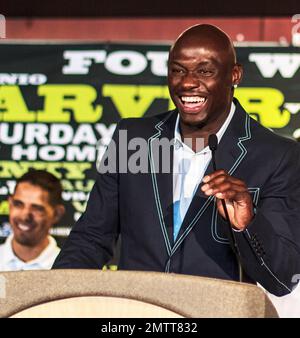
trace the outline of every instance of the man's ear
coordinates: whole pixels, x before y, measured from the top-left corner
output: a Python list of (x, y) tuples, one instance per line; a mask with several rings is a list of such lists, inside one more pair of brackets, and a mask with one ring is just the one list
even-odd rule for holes
[(61, 218), (62, 218), (65, 213), (65, 209), (64, 205), (60, 204), (56, 206), (55, 207), (55, 211), (54, 209), (55, 215), (55, 223), (58, 223)]
[(241, 64), (236, 63), (233, 68), (232, 73), (232, 86), (236, 87), (241, 82), (243, 75), (243, 68)]

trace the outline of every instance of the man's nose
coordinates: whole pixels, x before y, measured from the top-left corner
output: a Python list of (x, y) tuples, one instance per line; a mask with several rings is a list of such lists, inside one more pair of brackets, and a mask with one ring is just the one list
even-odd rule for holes
[(182, 87), (186, 89), (190, 89), (195, 88), (200, 86), (198, 85), (201, 85), (199, 77), (193, 72), (187, 72), (184, 77), (182, 81)]
[(27, 221), (32, 220), (33, 216), (32, 209), (29, 207), (25, 207), (27, 206), (23, 207), (20, 213), (20, 217), (25, 221), (25, 220)]

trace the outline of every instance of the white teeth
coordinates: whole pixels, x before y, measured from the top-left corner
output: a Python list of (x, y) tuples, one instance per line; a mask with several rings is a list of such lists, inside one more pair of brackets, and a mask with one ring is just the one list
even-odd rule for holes
[(30, 227), (26, 225), (22, 224), (18, 224), (19, 229), (23, 231), (27, 231), (30, 230)]
[(195, 96), (182, 96), (181, 99), (183, 102), (187, 102), (196, 103), (203, 102), (207, 99), (205, 97)]

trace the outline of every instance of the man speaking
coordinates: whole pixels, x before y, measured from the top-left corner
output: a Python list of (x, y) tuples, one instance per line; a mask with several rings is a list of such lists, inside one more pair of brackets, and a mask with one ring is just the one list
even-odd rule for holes
[[(233, 96), (235, 87), (241, 82), (243, 68), (237, 63), (234, 47), (228, 36), (214, 25), (197, 25), (188, 29), (180, 35), (170, 50), (168, 65), (168, 83), (171, 96), (176, 106), (175, 110), (149, 118), (120, 120), (106, 155), (113, 149), (117, 152), (113, 162), (107, 155), (102, 161), (97, 179), (90, 196), (86, 211), (75, 225), (63, 249), (54, 264), (54, 268), (91, 268), (100, 269), (111, 258), (115, 241), (120, 233), (122, 237), (119, 269), (170, 272), (203, 276), (260, 283), (266, 289), (273, 294), (282, 295), (289, 293), (293, 287), (292, 276), (300, 272), (300, 151), (297, 143), (274, 134), (260, 125), (248, 115)], [(129, 143), (138, 138), (146, 141), (148, 172), (137, 172), (120, 170), (123, 157), (120, 153), (120, 140), (125, 132)], [(159, 161), (166, 161), (167, 156), (160, 154), (155, 145), (162, 139), (170, 140), (169, 172)], [(209, 135), (213, 135), (214, 145), (209, 144)], [(109, 160), (109, 170), (103, 170)]]

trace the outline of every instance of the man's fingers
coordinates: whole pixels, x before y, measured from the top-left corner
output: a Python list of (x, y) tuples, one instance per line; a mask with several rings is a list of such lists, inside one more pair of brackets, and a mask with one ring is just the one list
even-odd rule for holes
[(222, 193), (228, 190), (228, 191), (231, 190), (237, 192), (242, 192), (247, 191), (247, 187), (245, 183), (242, 181), (229, 175), (223, 170), (220, 170), (215, 172), (210, 175), (204, 176), (206, 177), (202, 180), (205, 181), (205, 182), (201, 189), (207, 196), (214, 195), (218, 193)]
[(225, 200), (231, 224), (236, 228), (242, 230), (250, 222), (253, 217), (253, 207), (251, 195), (250, 195), (246, 184), (241, 180), (231, 176), (223, 170), (219, 170), (204, 177), (201, 189), (206, 196), (216, 196), (217, 202), (218, 210), (224, 218), (224, 212), (221, 200)]
[[(236, 194), (238, 194), (248, 192), (247, 188), (243, 186), (235, 184), (233, 184), (230, 182), (224, 182), (224, 183), (211, 187), (208, 185), (203, 185), (202, 190), (207, 196), (214, 195), (218, 198), (231, 198)], [(222, 195), (217, 195), (219, 194), (224, 194)]]
[(229, 176), (221, 175), (215, 178), (202, 186), (202, 190), (205, 191), (209, 189), (217, 189), (222, 186), (226, 184), (226, 185), (239, 186), (242, 188), (247, 189), (246, 185), (241, 181), (237, 179), (236, 179)]
[(228, 174), (223, 170), (219, 170), (209, 175), (207, 175), (202, 179), (203, 183), (213, 185), (221, 183), (227, 180), (229, 180), (233, 183), (245, 186), (245, 183), (242, 181), (236, 178), (231, 176)]
[(229, 175), (223, 170), (218, 170), (210, 174), (203, 177), (203, 182), (206, 183), (218, 176), (221, 175)]
[(242, 197), (241, 193), (243, 193), (246, 191), (241, 192), (230, 190), (226, 190), (228, 191), (220, 192), (219, 192), (215, 194), (216, 198), (221, 199), (232, 200), (236, 200), (234, 201), (238, 202), (239, 198), (236, 197), (238, 196)]

